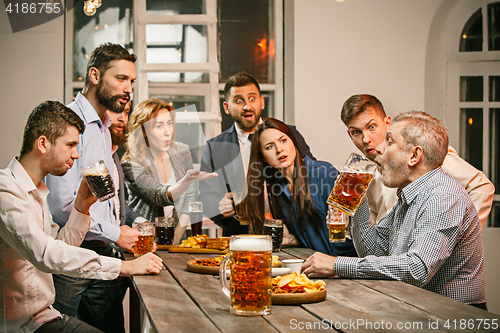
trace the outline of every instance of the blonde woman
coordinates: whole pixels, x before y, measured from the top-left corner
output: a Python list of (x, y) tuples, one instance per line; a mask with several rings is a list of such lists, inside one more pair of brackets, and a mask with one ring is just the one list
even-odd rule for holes
[(139, 103), (129, 117), (127, 140), (127, 151), (121, 160), (128, 192), (129, 206), (135, 211), (150, 221), (162, 216), (173, 216), (177, 221), (174, 239), (174, 244), (178, 244), (189, 222), (188, 202), (197, 201), (198, 192), (196, 180), (207, 179), (218, 175), (214, 173), (208, 173), (194, 170), (190, 150), (186, 144), (174, 141), (175, 132), (174, 127), (175, 115), (171, 106), (162, 100), (152, 98)]

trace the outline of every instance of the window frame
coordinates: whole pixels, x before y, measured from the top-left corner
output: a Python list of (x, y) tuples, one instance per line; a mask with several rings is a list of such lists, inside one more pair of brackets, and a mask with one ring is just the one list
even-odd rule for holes
[[(500, 75), (500, 69), (497, 64), (500, 59), (500, 51), (488, 51), (488, 25), (487, 8), (488, 4), (498, 2), (489, 0), (484, 0), (473, 3), (468, 3), (460, 12), (463, 21), (455, 26), (455, 36), (459, 37), (463, 30), (464, 26), (472, 15), (481, 7), (483, 18), (483, 44), (482, 51), (475, 51), (459, 52), (459, 40), (455, 39), (448, 46), (446, 69), (446, 79), (445, 84), (446, 96), (443, 114), (443, 119), (448, 128), (457, 130), (449, 131), (450, 141), (450, 145), (455, 146), (459, 152), (460, 156), (464, 156), (465, 143), (464, 134), (461, 130), (460, 123), (460, 110), (463, 108), (479, 108), (483, 109), (483, 170), (484, 174), (490, 178), (490, 165), (491, 161), (490, 157), (490, 108), (500, 108), (500, 102), (489, 102), (489, 76), (496, 76)], [(460, 76), (483, 76), (483, 102), (460, 102)], [(500, 194), (495, 194), (494, 197), (493, 205), (500, 203)], [(492, 217), (491, 213), (489, 225), (492, 225)]]

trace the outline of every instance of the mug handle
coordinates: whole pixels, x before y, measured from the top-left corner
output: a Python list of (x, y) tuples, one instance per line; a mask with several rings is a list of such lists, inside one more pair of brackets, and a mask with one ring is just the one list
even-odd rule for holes
[(230, 259), (230, 256), (225, 256), (221, 262), (219, 268), (219, 273), (222, 289), (226, 296), (231, 297), (229, 289), (227, 275), (226, 266)]

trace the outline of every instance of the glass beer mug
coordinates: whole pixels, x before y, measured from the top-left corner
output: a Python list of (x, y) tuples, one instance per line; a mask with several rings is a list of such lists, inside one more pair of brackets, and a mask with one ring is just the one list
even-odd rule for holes
[[(271, 313), (272, 291), (272, 279), (271, 275), (272, 263), (272, 238), (268, 235), (233, 235), (230, 239), (230, 255), (226, 256), (222, 261), (219, 268), (220, 279), (223, 291), (231, 300), (230, 312), (235, 315), (250, 316), (266, 315)], [(228, 287), (226, 267), (228, 262), (230, 263), (230, 287)]]
[(331, 206), (338, 209), (351, 216), (355, 213), (359, 206), (361, 199), (366, 192), (369, 184), (373, 178), (377, 168), (377, 164), (358, 154), (352, 153), (345, 164), (342, 171), (336, 180), (333, 188), (326, 202)]

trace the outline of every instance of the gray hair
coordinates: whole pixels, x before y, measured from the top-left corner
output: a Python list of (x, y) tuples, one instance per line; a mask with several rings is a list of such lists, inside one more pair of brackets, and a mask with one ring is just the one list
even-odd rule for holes
[(386, 114), (383, 106), (379, 99), (372, 95), (366, 94), (358, 94), (350, 97), (345, 101), (342, 107), (341, 114), (341, 120), (345, 123), (346, 127), (352, 118), (366, 111), (370, 108), (372, 108), (376, 110), (382, 118), (386, 118)]
[(401, 130), (401, 134), (405, 141), (405, 146), (402, 148), (406, 151), (416, 146), (422, 147), (426, 165), (431, 168), (435, 168), (442, 165), (447, 153), (449, 141), (446, 127), (442, 122), (426, 113), (421, 111), (400, 112), (393, 120), (393, 124), (400, 122), (406, 122)]

